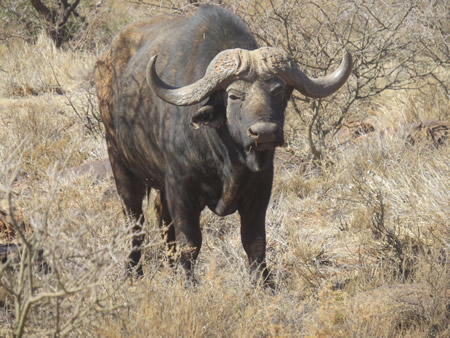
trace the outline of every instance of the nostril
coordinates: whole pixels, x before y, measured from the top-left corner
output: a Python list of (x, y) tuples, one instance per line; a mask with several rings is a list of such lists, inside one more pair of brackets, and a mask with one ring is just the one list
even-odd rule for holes
[(259, 142), (272, 142), (276, 140), (279, 131), (279, 127), (276, 123), (266, 122), (257, 122), (247, 129), (247, 133), (249, 137)]
[(271, 133), (273, 134), (277, 134), (279, 129), (279, 126), (275, 124), (273, 124), (271, 129)]
[(252, 127), (248, 128), (247, 132), (249, 137), (254, 138), (258, 138), (258, 131), (256, 131), (252, 130)]

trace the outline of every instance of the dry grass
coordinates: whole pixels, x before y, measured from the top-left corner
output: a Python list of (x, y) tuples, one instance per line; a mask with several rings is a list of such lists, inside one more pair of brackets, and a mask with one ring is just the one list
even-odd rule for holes
[[(425, 142), (413, 147), (406, 145), (401, 133), (395, 133), (404, 123), (422, 120), (448, 118), (448, 100), (437, 87), (386, 95), (370, 102), (379, 114), (370, 118), (394, 131), (365, 138), (360, 142), (343, 146), (328, 154), (329, 161), (323, 164), (307, 159), (307, 140), (301, 121), (292, 111), (288, 112), (288, 148), (280, 152), (273, 194), (267, 217), (268, 258), (277, 286), (275, 293), (253, 285), (247, 273), (247, 261), (240, 242), (238, 215), (220, 218), (207, 211), (202, 214), (204, 242), (196, 272), (200, 285), (195, 288), (185, 288), (182, 274), (173, 271), (166, 263), (150, 200), (146, 213), (148, 221), (143, 280), (135, 282), (126, 279), (124, 272), (129, 224), (123, 217), (111, 177), (88, 175), (60, 176), (58, 171), (107, 157), (104, 141), (90, 129), (87, 117), (95, 116), (95, 111), (86, 111), (85, 103), (91, 101), (91, 70), (96, 57), (93, 53), (56, 50), (47, 38), (41, 36), (34, 46), (18, 41), (6, 52), (2, 50), (0, 66), (8, 75), (1, 78), (0, 119), (0, 208), (9, 210), (8, 196), (12, 196), (13, 207), (22, 213), (34, 246), (44, 250), (44, 256), (51, 270), (47, 273), (33, 269), (34, 286), (33, 295), (48, 294), (30, 308), (24, 333), (34, 336), (71, 333), (76, 336), (138, 337), (157, 336), (376, 336), (448, 336), (449, 280), (448, 246), (450, 223), (449, 200), (450, 153), (448, 144), (438, 148)], [(14, 298), (5, 288), (0, 288), (0, 336), (13, 336), (17, 319)], [(20, 269), (12, 265), (0, 275), (3, 285), (15, 287)]]

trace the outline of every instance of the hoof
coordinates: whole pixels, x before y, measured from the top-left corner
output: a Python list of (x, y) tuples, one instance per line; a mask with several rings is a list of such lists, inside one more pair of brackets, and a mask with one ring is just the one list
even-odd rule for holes
[(183, 284), (184, 289), (194, 289), (198, 287), (199, 285), (199, 284), (198, 280), (193, 277), (186, 277), (185, 281), (184, 282), (184, 286)]
[(132, 255), (130, 255), (128, 263), (127, 261), (126, 269), (127, 275), (130, 277), (142, 278), (144, 276), (143, 272), (142, 265), (139, 261), (140, 259), (140, 255), (139, 253), (139, 257), (133, 257), (133, 253)]
[(262, 265), (258, 269), (253, 271), (253, 282), (255, 286), (261, 286), (266, 289), (275, 292), (276, 290), (276, 284), (273, 280), (273, 276), (271, 272), (266, 266)]

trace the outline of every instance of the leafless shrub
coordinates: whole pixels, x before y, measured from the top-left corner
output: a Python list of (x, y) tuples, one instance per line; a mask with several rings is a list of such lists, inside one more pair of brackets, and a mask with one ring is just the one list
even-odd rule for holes
[(8, 0), (0, 2), (0, 12), (2, 16), (2, 21), (0, 21), (1, 32), (0, 37), (0, 41), (6, 42), (11, 39), (20, 39), (28, 41), (32, 41), (39, 27), (39, 22), (33, 10), (26, 1), (21, 1)]
[(96, 89), (90, 86), (87, 88), (80, 89), (74, 98), (68, 95), (64, 95), (67, 101), (67, 105), (73, 110), (76, 115), (81, 121), (88, 132), (89, 133), (100, 140), (104, 134), (103, 127), (103, 123), (100, 117), (95, 90)]
[(307, 131), (312, 155), (316, 158), (321, 158), (326, 147), (325, 136), (339, 130), (345, 118), (365, 109), (371, 98), (376, 97), (387, 91), (395, 91), (426, 87), (431, 79), (436, 80), (448, 93), (448, 78), (443, 69), (449, 65), (446, 16), (449, 11), (445, 2), (411, 1), (402, 2), (392, 1), (368, 1), (364, 0), (350, 1), (283, 1), (271, 0), (266, 2), (243, 1), (239, 2), (227, 1), (226, 3), (245, 19), (262, 43), (266, 45), (277, 46), (287, 50), (301, 67), (313, 76), (329, 73), (340, 59), (342, 49), (348, 50), (354, 56), (354, 65), (352, 75), (346, 85), (334, 97), (318, 100), (303, 99), (295, 94), (292, 101), (294, 110), (308, 127)]
[[(9, 257), (0, 268), (0, 284), (7, 294), (1, 302), (8, 303), (11, 298), (12, 304), (8, 307), (3, 305), (7, 317), (6, 322), (15, 336), (20, 337), (25, 334), (64, 335), (69, 332), (79, 330), (80, 322), (86, 324), (86, 318), (97, 318), (103, 313), (111, 313), (125, 304), (111, 304), (110, 300), (125, 281), (125, 277), (117, 278), (115, 264), (110, 264), (111, 260), (122, 265), (122, 246), (126, 241), (120, 226), (112, 229), (111, 235), (106, 242), (96, 241), (98, 245), (85, 245), (93, 241), (94, 229), (99, 226), (95, 217), (83, 216), (68, 217), (60, 208), (61, 202), (58, 190), (65, 184), (55, 181), (55, 175), (50, 172), (50, 181), (39, 198), (34, 197), (26, 202), (13, 185), (20, 168), (21, 162), (14, 162), (14, 156), (3, 160), (1, 174), (1, 193), (6, 195), (9, 206), (9, 214), (19, 248), (19, 262), (13, 266), (13, 258)], [(25, 213), (31, 228), (27, 231), (15, 215), (15, 199), (20, 199), (20, 204), (27, 207)], [(45, 270), (36, 262), (36, 256), (45, 259)], [(114, 285), (105, 286), (104, 282), (115, 280)], [(23, 154), (23, 149), (18, 148), (18, 152)], [(42, 321), (44, 315), (46, 320)]]
[(45, 30), (49, 36), (54, 42), (56, 47), (59, 48), (66, 41), (70, 39), (68, 25), (69, 19), (74, 16), (84, 20), (77, 12), (77, 8), (80, 3), (80, 0), (74, 0), (70, 2), (66, 0), (61, 0), (54, 6), (49, 6), (40, 0), (31, 0), (31, 4), (33, 7), (42, 18), (45, 26)]

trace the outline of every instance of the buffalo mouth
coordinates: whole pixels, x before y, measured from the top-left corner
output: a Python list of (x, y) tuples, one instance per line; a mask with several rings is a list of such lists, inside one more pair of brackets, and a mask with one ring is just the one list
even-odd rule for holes
[(277, 147), (280, 146), (279, 142), (270, 142), (268, 143), (257, 143), (253, 144), (248, 147), (248, 151), (255, 151), (260, 152), (273, 150)]
[(273, 165), (273, 161), (274, 151), (277, 146), (281, 146), (279, 142), (272, 142), (268, 143), (251, 144), (247, 148), (247, 152), (246, 156), (247, 166), (252, 172), (258, 172), (262, 171), (267, 168), (271, 167)]
[(246, 157), (247, 167), (254, 172), (258, 172), (273, 166), (273, 159), (274, 151), (277, 146), (281, 146), (284, 142), (283, 131), (282, 124), (274, 122), (263, 121), (259, 121), (254, 123), (246, 129), (246, 133), (244, 137), (244, 148), (246, 152)]
[(244, 147), (248, 153), (255, 151), (258, 152), (262, 152), (275, 150), (275, 148), (283, 145), (284, 143), (284, 139), (282, 134), (278, 135), (272, 139), (267, 141), (260, 141), (252, 139), (249, 139), (247, 143)]

